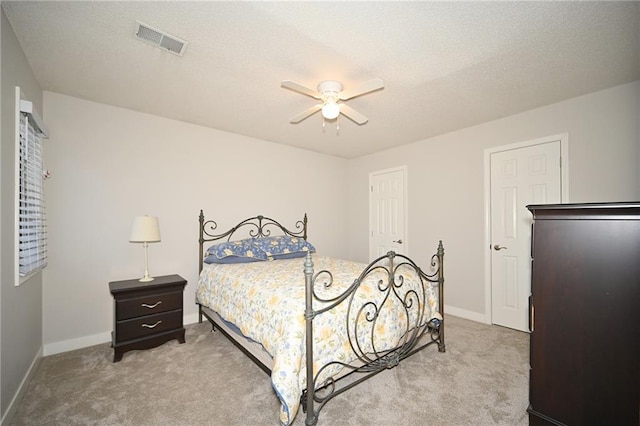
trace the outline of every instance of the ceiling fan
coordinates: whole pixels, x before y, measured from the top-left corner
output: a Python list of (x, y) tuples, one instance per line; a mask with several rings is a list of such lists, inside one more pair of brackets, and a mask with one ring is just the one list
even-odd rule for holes
[(384, 88), (384, 84), (381, 78), (373, 78), (353, 90), (344, 90), (343, 86), (340, 82), (331, 80), (321, 82), (315, 90), (310, 89), (298, 83), (288, 80), (282, 81), (281, 86), (288, 89), (295, 91), (321, 101), (321, 102), (292, 117), (290, 123), (298, 123), (321, 110), (323, 117), (327, 120), (332, 120), (337, 118), (342, 114), (356, 123), (362, 125), (368, 121), (367, 117), (356, 111), (347, 105), (344, 101)]

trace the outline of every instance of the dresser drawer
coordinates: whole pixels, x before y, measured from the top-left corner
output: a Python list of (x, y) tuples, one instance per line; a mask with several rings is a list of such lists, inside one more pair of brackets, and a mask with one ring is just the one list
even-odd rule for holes
[(182, 328), (183, 314), (182, 309), (173, 311), (120, 321), (116, 322), (116, 343), (161, 333), (165, 331)]
[(115, 310), (116, 314), (116, 321), (158, 313), (169, 311), (182, 308), (183, 300), (183, 291), (164, 293), (156, 294), (152, 294), (130, 299), (116, 300), (116, 306)]

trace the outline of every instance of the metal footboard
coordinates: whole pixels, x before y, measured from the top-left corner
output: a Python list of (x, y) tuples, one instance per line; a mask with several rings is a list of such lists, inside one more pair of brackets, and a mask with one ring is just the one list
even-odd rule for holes
[[(371, 262), (346, 290), (336, 295), (329, 295), (333, 280), (332, 272), (324, 270), (315, 273), (311, 253), (307, 255), (304, 265), (306, 291), (305, 300), (306, 344), (306, 373), (307, 387), (301, 398), (301, 405), (306, 413), (305, 425), (312, 426), (317, 424), (319, 412), (329, 400), (384, 370), (397, 366), (400, 361), (429, 346), (436, 344), (440, 352), (445, 352), (444, 331), (444, 300), (443, 296), (444, 270), (443, 266), (444, 248), (440, 240), (436, 253), (431, 258), (430, 273), (426, 273), (406, 256), (391, 251)], [(313, 331), (314, 319), (344, 303), (348, 314), (345, 319), (345, 325), (352, 356), (348, 362), (335, 360), (320, 366), (314, 373)], [(377, 330), (388, 326), (389, 318), (399, 318), (393, 325), (400, 330), (397, 342), (390, 345), (378, 337)], [(437, 313), (433, 312), (433, 292), (437, 295)]]

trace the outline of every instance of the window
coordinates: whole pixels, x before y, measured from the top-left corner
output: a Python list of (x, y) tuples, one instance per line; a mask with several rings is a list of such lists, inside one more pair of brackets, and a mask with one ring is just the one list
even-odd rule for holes
[(20, 98), (19, 87), (16, 92), (19, 115), (18, 124), (18, 136), (16, 146), (16, 279), (16, 285), (20, 284), (47, 265), (47, 242), (44, 191), (43, 183), (44, 178), (42, 138), (47, 136), (45, 127), (35, 112), (31, 103)]

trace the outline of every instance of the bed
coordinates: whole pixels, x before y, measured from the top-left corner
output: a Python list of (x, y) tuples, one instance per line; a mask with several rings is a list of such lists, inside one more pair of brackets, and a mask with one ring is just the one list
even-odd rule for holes
[(320, 411), (328, 401), (374, 375), (397, 365), (403, 359), (434, 344), (440, 352), (445, 352), (443, 298), (444, 269), (443, 264), (444, 250), (441, 240), (426, 272), (406, 256), (391, 251), (367, 264), (321, 256), (307, 239), (307, 215), (290, 229), (269, 217), (257, 216), (246, 219), (224, 232), (219, 232), (215, 220), (205, 220), (204, 213), (199, 211), (199, 280), (196, 295), (200, 322), (205, 318), (270, 375), (272, 386), (281, 403), (280, 424), (290, 425), (301, 407), (306, 414), (305, 425), (316, 425)]

